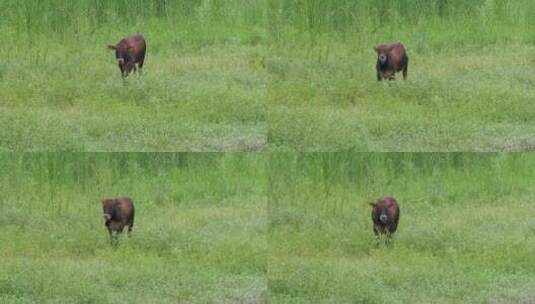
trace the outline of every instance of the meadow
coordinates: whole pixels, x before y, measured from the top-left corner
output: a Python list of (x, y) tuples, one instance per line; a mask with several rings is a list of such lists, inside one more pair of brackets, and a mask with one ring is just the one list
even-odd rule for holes
[[(261, 151), (517, 151), (534, 150), (534, 135), (535, 31), (535, 5), (533, 1), (471, 0), (394, 1), (384, 0), (299, 0), (209, 1), (205, 0), (171, 1), (162, 0), (144, 1), (77, 1), (51, 0), (35, 2), (7, 0), (0, 2), (0, 28), (5, 42), (0, 47), (0, 151)], [(147, 58), (142, 77), (132, 76), (122, 81), (112, 52), (105, 47), (132, 33), (142, 33), (148, 41)], [(404, 42), (409, 54), (409, 77), (407, 81), (376, 82), (374, 45), (394, 41)]]
[[(0, 253), (0, 303), (260, 303), (265, 301), (266, 293), (267, 251), (267, 228), (265, 164), (263, 155), (218, 154), (83, 154), (60, 153), (56, 154), (0, 154)], [(127, 195), (133, 198), (136, 208), (136, 217), (131, 238), (121, 237), (117, 246), (111, 246), (103, 221), (101, 198)]]
[[(265, 55), (263, 31), (259, 26), (263, 21), (261, 2), (226, 1), (220, 5), (204, 1), (104, 1), (8, 1), (0, 1), (0, 27), (4, 42), (0, 47), (0, 151), (255, 151), (263, 149), (266, 144), (265, 100), (267, 81), (261, 62)], [(107, 49), (107, 44), (115, 44), (124, 37), (136, 33), (142, 33), (147, 41), (147, 56), (142, 77), (134, 75), (122, 81), (113, 52)]]
[[(535, 298), (535, 268), (532, 262), (535, 251), (535, 223), (533, 219), (535, 192), (533, 187), (535, 156), (530, 154), (410, 154), (326, 153), (322, 154), (275, 154), (270, 157), (269, 182), (269, 250), (268, 285), (269, 303), (532, 303)], [(382, 196), (393, 196), (400, 202), (401, 212), (398, 230), (389, 246), (377, 243), (372, 228), (370, 202)]]
[[(535, 89), (535, 3), (531, 1), (476, 0), (472, 1), (451, 0), (421, 1), (404, 0), (396, 1), (367, 1), (331, 0), (289, 1), (281, 0), (274, 5), (272, 50), (266, 65), (271, 77), (268, 98), (268, 142), (270, 151), (393, 151), (519, 151), (534, 150)], [(404, 82), (400, 74), (395, 81), (377, 82), (375, 67), (377, 58), (373, 47), (383, 43), (400, 41), (406, 46), (409, 58), (408, 79)]]
[[(535, 268), (533, 264), (535, 225), (533, 217), (535, 157), (531, 154), (431, 153), (338, 153), (213, 154), (209, 153), (64, 153), (0, 154), (0, 253), (0, 303), (150, 303), (158, 299), (158, 303), (529, 303), (535, 298)], [(137, 211), (132, 238), (121, 237), (117, 246), (111, 246), (102, 218), (101, 198), (127, 195), (133, 198)], [(389, 246), (377, 242), (372, 231), (369, 202), (383, 196), (394, 196), (401, 204), (400, 226)]]

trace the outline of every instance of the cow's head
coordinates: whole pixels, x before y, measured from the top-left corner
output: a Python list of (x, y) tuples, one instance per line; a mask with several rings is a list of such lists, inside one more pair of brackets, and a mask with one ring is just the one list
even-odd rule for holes
[(108, 49), (115, 50), (117, 63), (120, 70), (123, 76), (127, 76), (133, 69), (134, 67), (134, 63), (132, 53), (133, 50), (132, 47), (127, 46), (120, 44), (116, 45), (108, 45)]
[(116, 208), (115, 206), (116, 202), (114, 199), (106, 199), (102, 200), (103, 211), (103, 215), (105, 222), (106, 226), (108, 226), (111, 222), (111, 221), (114, 216)]
[(388, 50), (384, 48), (380, 47), (374, 47), (374, 51), (375, 50), (377, 54), (378, 62), (382, 65), (386, 64), (388, 57)]
[(381, 223), (386, 225), (389, 221), (389, 217), (387, 209), (384, 206), (380, 205), (379, 206), (377, 202), (370, 202), (369, 205), (373, 207), (374, 211), (374, 213), (379, 215), (378, 218)]

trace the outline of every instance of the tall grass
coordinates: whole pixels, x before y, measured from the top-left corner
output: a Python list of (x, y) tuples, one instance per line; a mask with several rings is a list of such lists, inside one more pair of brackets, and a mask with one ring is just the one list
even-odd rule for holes
[(93, 31), (104, 25), (116, 25), (123, 24), (130, 25), (153, 19), (179, 24), (182, 23), (197, 22), (206, 24), (219, 23), (231, 25), (262, 25), (265, 21), (265, 1), (251, 1), (244, 3), (237, 1), (210, 1), (196, 0), (174, 1), (161, 0), (147, 1), (131, 1), (121, 0), (115, 1), (93, 0), (72, 1), (56, 0), (41, 1), (37, 3), (26, 1), (14, 1), (8, 0), (2, 2), (2, 24), (32, 32), (70, 33), (85, 30)]
[(178, 35), (181, 45), (199, 45), (213, 39), (227, 42), (236, 39), (250, 39), (267, 43), (266, 32), (271, 33), (269, 42), (278, 42), (285, 44), (303, 39), (326, 36), (348, 39), (358, 42), (405, 37), (410, 39), (412, 48), (419, 48), (425, 43), (436, 49), (459, 43), (481, 43), (522, 41), (533, 42), (535, 38), (533, 31), (535, 27), (535, 5), (532, 1), (474, 0), (470, 1), (448, 0), (415, 1), (407, 0), (394, 1), (384, 0), (379, 1), (363, 0), (358, 1), (338, 0), (329, 1), (313, 0), (292, 1), (288, 0), (220, 1), (198, 0), (170, 1), (165, 0), (143, 1), (120, 1), (88, 0), (77, 1), (51, 0), (35, 2), (6, 0), (0, 3), (0, 25), (9, 44), (0, 50), (10, 55), (9, 50), (21, 46), (33, 46), (45, 52), (44, 41), (81, 43), (85, 40), (116, 30), (143, 29), (153, 24), (166, 31), (160, 31), (153, 41), (157, 46)]
[(358, 1), (336, 0), (330, 1), (310, 0), (296, 1), (283, 0), (271, 2), (270, 23), (282, 29), (296, 28), (301, 31), (315, 33), (327, 33), (331, 35), (350, 33), (361, 35), (370, 35), (380, 34), (385, 31), (402, 31), (411, 28), (423, 29), (427, 26), (442, 24), (444, 29), (457, 30), (460, 25), (465, 30), (458, 32), (462, 37), (471, 36), (485, 32), (492, 35), (498, 34), (493, 31), (499, 28), (503, 31), (511, 30), (520, 36), (527, 37), (529, 29), (533, 27), (534, 7), (532, 2), (523, 0), (514, 2), (498, 0), (475, 0), (471, 1), (447, 0), (413, 1), (409, 0), (393, 1), (386, 0), (378, 1), (364, 0)]
[[(506, 196), (530, 195), (531, 191), (530, 181), (534, 178), (532, 170), (535, 160), (529, 153), (523, 154), (435, 153), (422, 154), (400, 153), (389, 154), (379, 153), (327, 153), (323, 154), (276, 154), (271, 157), (270, 203), (275, 207), (298, 206), (303, 209), (319, 207), (318, 204), (333, 211), (334, 215), (347, 213), (353, 206), (349, 202), (368, 202), (382, 195), (395, 194), (402, 195), (402, 200), (408, 200), (417, 204), (446, 205), (494, 201), (499, 202), (499, 198)], [(340, 195), (342, 189), (349, 190), (346, 194), (354, 197), (345, 197), (331, 196), (331, 190)]]
[[(175, 204), (188, 203), (209, 198), (214, 202), (222, 202), (227, 198), (246, 196), (251, 195), (261, 197), (264, 191), (262, 170), (263, 166), (262, 155), (235, 155), (172, 153), (150, 154), (151, 153), (115, 154), (54, 153), (50, 154), (5, 154), (0, 154), (2, 166), (1, 175), (3, 192), (32, 197), (39, 197), (41, 191), (58, 189), (60, 193), (85, 197), (83, 200), (89, 203), (107, 195), (130, 195), (144, 202), (156, 204), (166, 202)], [(43, 196), (39, 201), (41, 205), (55, 206), (56, 201)], [(19, 204), (27, 203), (26, 208), (35, 203), (30, 199), (19, 201)], [(6, 198), (1, 201), (10, 206), (11, 201)], [(56, 203), (66, 202), (69, 200), (60, 200)]]
[(85, 47), (88, 41), (93, 43), (113, 33), (121, 32), (125, 34), (131, 33), (134, 29), (142, 33), (147, 33), (147, 27), (158, 27), (158, 35), (150, 35), (151, 53), (159, 53), (161, 43), (167, 48), (185, 47), (189, 49), (193, 49), (217, 42), (228, 42), (234, 39), (247, 39), (266, 23), (265, 1), (256, 0), (245, 3), (238, 1), (206, 1), (198, 0), (176, 1), (159, 0), (151, 1), (131, 1), (121, 0), (117, 1), (89, 0), (76, 1), (52, 0), (35, 2), (29, 1), (9, 1), (0, 2), (0, 26), (6, 34), (6, 38), (11, 42), (9, 48), (1, 48), (6, 52), (14, 47), (18, 49), (31, 48), (30, 54), (46, 52), (48, 48), (54, 48), (54, 44), (70, 44), (74, 47)]

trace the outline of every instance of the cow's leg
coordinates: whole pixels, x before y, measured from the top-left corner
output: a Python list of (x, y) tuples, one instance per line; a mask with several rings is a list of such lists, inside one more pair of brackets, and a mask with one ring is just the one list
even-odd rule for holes
[(376, 247), (380, 246), (383, 242), (384, 244), (384, 232), (381, 226), (375, 225), (374, 226), (374, 232), (376, 236)]
[(127, 233), (128, 237), (131, 237), (132, 227), (133, 229), (133, 224), (134, 224), (132, 220), (128, 225), (128, 229)]
[(125, 71), (122, 65), (120, 64), (118, 64), (119, 68), (121, 72), (121, 75), (124, 79), (125, 75)]
[(144, 57), (142, 58), (141, 59), (139, 63), (139, 74), (142, 75), (142, 69), (144, 62)]
[(122, 233), (124, 230), (125, 225), (122, 223), (118, 225), (117, 228), (117, 233), (118, 235), (122, 234)]
[(405, 81), (407, 77), (408, 65), (405, 65), (404, 69), (403, 67), (403, 78)]

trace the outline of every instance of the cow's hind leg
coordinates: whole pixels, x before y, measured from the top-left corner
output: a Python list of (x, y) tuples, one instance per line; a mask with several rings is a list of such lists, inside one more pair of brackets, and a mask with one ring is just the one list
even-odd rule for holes
[(142, 75), (142, 69), (144, 62), (144, 55), (139, 62), (139, 75)]
[(128, 225), (128, 229), (127, 233), (128, 237), (131, 237), (132, 227), (133, 229), (133, 224), (134, 224), (132, 220)]
[(375, 224), (373, 227), (373, 231), (376, 236), (378, 237), (379, 235), (379, 229)]
[(404, 67), (402, 72), (403, 76), (403, 79), (406, 80), (407, 76), (408, 69), (408, 65), (404, 65), (406, 66)]
[(122, 234), (123, 230), (124, 232), (125, 224), (121, 223), (117, 228), (117, 232), (118, 236), (120, 234)]

